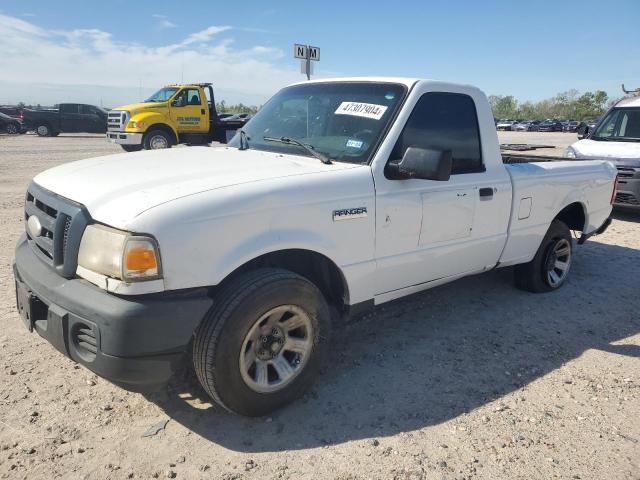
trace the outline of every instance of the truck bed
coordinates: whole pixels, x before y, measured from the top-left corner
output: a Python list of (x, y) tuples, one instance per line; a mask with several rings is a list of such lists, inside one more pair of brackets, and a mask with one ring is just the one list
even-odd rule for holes
[(538, 162), (572, 161), (572, 159), (563, 157), (553, 156), (541, 156), (521, 154), (502, 154), (502, 160), (504, 164), (516, 164)]

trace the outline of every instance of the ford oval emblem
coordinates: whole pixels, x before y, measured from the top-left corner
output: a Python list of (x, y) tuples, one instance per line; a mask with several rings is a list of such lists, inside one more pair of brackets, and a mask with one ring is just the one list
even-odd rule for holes
[(39, 237), (42, 233), (42, 226), (37, 216), (32, 215), (28, 218), (27, 225), (27, 229), (32, 238)]

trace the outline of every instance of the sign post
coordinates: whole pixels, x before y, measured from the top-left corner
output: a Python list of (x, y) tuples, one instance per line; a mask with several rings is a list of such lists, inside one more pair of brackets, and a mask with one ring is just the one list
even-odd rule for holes
[(294, 44), (294, 58), (297, 58), (301, 60), (301, 73), (306, 74), (308, 80), (310, 80), (310, 77), (313, 72), (313, 66), (311, 61), (320, 61), (320, 48), (308, 45), (298, 44)]

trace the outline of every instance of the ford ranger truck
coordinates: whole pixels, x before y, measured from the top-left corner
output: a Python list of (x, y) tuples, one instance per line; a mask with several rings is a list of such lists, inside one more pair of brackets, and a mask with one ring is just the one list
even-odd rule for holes
[(587, 137), (571, 145), (565, 152), (565, 156), (569, 158), (586, 160), (607, 158), (618, 168), (618, 189), (614, 202), (614, 206), (632, 210), (640, 212), (640, 92), (637, 96), (623, 99), (610, 109), (592, 131), (588, 133)]
[(37, 332), (66, 355), (101, 376), (130, 390), (145, 391), (165, 384), (185, 358), (212, 399), (230, 411), (249, 416), (264, 415), (300, 396), (313, 383), (329, 345), (332, 326), (371, 307), (464, 277), (497, 268), (514, 267), (516, 287), (532, 292), (553, 292), (566, 283), (575, 255), (571, 231), (581, 232), (580, 242), (608, 227), (617, 170), (607, 161), (537, 161), (526, 157), (502, 157), (487, 97), (475, 87), (425, 80), (385, 78), (356, 78), (305, 82), (280, 90), (228, 145), (113, 155), (64, 164), (37, 175), (28, 187), (25, 209), (26, 231), (16, 246), (14, 267), (17, 301), (26, 328)]
[(210, 83), (201, 84), (174, 84), (164, 87), (142, 102), (113, 108), (108, 114), (106, 139), (119, 145), (127, 152), (138, 151), (144, 149), (165, 149), (181, 143), (194, 144), (205, 144), (215, 141), (226, 144), (228, 134), (242, 127), (246, 122), (240, 119), (221, 121), (216, 110), (213, 89)]

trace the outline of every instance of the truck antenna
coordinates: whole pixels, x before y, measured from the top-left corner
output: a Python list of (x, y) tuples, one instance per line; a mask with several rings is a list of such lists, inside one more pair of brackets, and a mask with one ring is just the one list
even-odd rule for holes
[(634, 90), (627, 90), (624, 85), (623, 83), (622, 85), (622, 89), (625, 94), (633, 94), (639, 96), (640, 96), (640, 88), (638, 88)]

